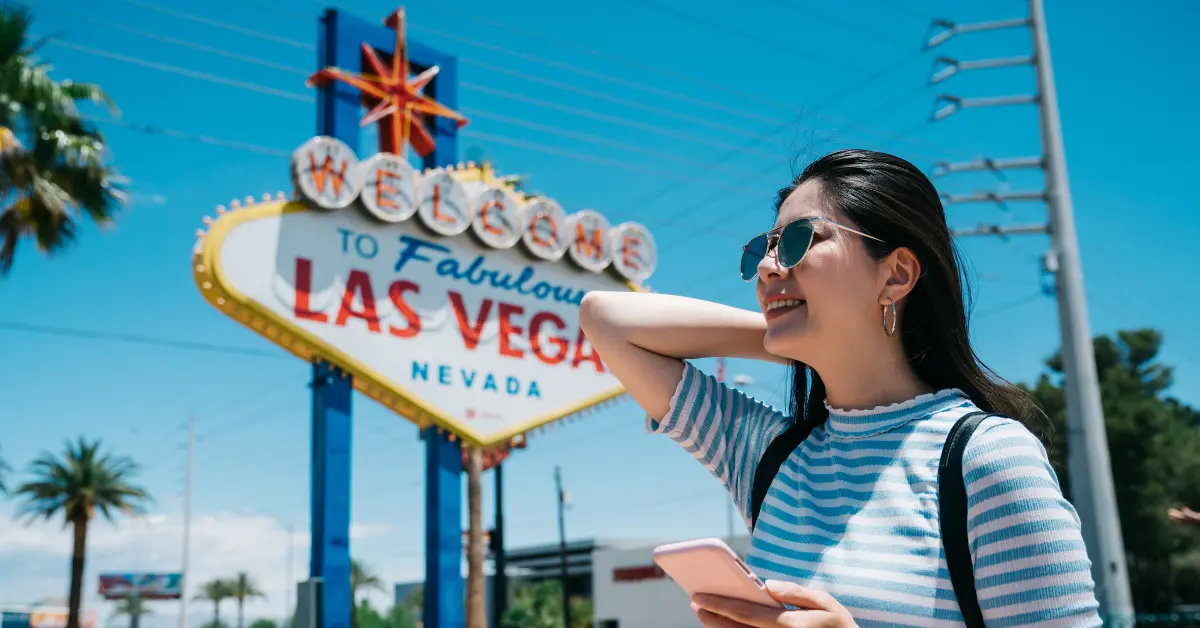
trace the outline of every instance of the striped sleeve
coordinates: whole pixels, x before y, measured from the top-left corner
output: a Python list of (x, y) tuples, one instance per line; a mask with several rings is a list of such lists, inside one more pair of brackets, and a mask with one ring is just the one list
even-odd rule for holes
[(717, 477), (730, 493), (744, 520), (749, 527), (748, 510), (754, 474), (758, 463), (770, 442), (792, 423), (789, 419), (773, 408), (725, 384), (685, 362), (684, 373), (672, 399), (666, 416), (658, 421), (648, 417), (648, 431), (666, 435), (681, 445)]
[(963, 471), (968, 503), (968, 535), (972, 553), (977, 594), (987, 627), (1028, 626), (1101, 626), (1089, 559), (1083, 541), (1079, 517), (1071, 504), (1063, 497), (1057, 477), (1040, 442), (1027, 428), (1012, 419), (995, 418), (986, 420), (973, 435), (964, 453)]

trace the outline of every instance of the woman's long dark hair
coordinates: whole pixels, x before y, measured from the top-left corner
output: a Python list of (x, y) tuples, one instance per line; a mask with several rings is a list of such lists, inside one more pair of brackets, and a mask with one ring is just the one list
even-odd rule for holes
[[(865, 150), (840, 150), (812, 162), (789, 186), (779, 191), (775, 208), (777, 214), (786, 198), (804, 182), (820, 182), (824, 198), (839, 209), (862, 230), (884, 241), (862, 240), (872, 257), (880, 260), (897, 248), (910, 248), (920, 263), (921, 275), (903, 303), (901, 331), (905, 354), (920, 380), (935, 389), (960, 388), (980, 409), (1020, 420), (1029, 420), (1041, 414), (1027, 393), (1003, 380), (981, 362), (969, 343), (967, 304), (971, 296), (970, 286), (960, 274), (961, 258), (953, 243), (939, 195), (927, 177), (915, 165), (893, 155)], [(796, 418), (824, 422), (827, 417), (825, 385), (815, 370), (802, 362), (793, 362), (790, 411)]]

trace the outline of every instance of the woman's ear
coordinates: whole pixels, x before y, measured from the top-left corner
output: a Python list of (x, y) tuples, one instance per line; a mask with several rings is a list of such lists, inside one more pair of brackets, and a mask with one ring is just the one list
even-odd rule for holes
[(902, 247), (894, 250), (886, 258), (880, 262), (880, 277), (881, 281), (880, 304), (886, 305), (892, 302), (899, 302), (911, 292), (921, 274), (921, 266), (915, 254), (908, 248)]

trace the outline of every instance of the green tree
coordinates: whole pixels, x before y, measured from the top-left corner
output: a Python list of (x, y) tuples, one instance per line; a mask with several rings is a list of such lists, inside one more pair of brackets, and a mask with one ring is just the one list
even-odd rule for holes
[(238, 617), (237, 624), (238, 628), (244, 628), (244, 607), (246, 599), (262, 598), (266, 597), (252, 576), (246, 572), (239, 572), (234, 579), (229, 581), (231, 596), (237, 601), (238, 613)]
[(7, 1), (0, 3), (0, 278), (10, 271), (20, 241), (31, 237), (42, 251), (53, 253), (63, 248), (76, 236), (78, 216), (82, 213), (98, 224), (109, 224), (126, 197), (115, 171), (105, 161), (108, 151), (103, 135), (78, 112), (77, 103), (88, 102), (114, 107), (99, 86), (69, 81), (55, 81), (49, 77), (50, 66), (34, 56), (37, 42), (29, 42), (28, 32), (33, 18), (24, 7)]
[[(1200, 474), (1200, 412), (1167, 395), (1173, 376), (1172, 368), (1157, 361), (1163, 338), (1156, 330), (1119, 331), (1115, 336), (1099, 336), (1093, 340), (1115, 487), (1134, 601), (1137, 612), (1166, 613), (1175, 605), (1200, 599), (1200, 541), (1192, 529), (1173, 524), (1166, 515), (1167, 509), (1182, 504), (1200, 504), (1200, 486), (1194, 481)], [(1068, 500), (1071, 496), (1070, 477), (1067, 466), (1066, 411), (1061, 357), (1058, 353), (1046, 361), (1048, 369), (1030, 390), (1048, 416), (1053, 427), (1043, 438)]]
[(78, 628), (89, 525), (99, 511), (107, 521), (112, 521), (115, 510), (131, 514), (141, 513), (150, 498), (144, 489), (129, 482), (139, 469), (130, 458), (111, 456), (100, 451), (100, 441), (89, 442), (81, 437), (74, 442), (67, 442), (61, 457), (46, 452), (30, 464), (29, 473), (35, 479), (19, 486), (15, 494), (25, 499), (17, 514), (31, 522), (37, 519), (49, 520), (59, 514), (73, 529), (73, 544), (67, 628)]
[[(513, 589), (513, 600), (502, 619), (500, 628), (562, 628), (563, 622), (561, 588), (560, 582), (556, 580), (546, 580), (533, 583), (517, 581)], [(592, 604), (590, 600), (579, 598), (571, 598), (571, 628), (591, 628), (593, 624), (593, 615)]]
[(279, 628), (278, 624), (273, 620), (265, 618), (260, 618), (251, 623), (249, 628)]
[(153, 613), (141, 597), (129, 597), (120, 600), (114, 609), (114, 616), (127, 615), (130, 619), (130, 628), (138, 628), (141, 616)]
[(233, 597), (233, 585), (230, 581), (223, 579), (213, 579), (201, 585), (200, 593), (196, 595), (196, 600), (212, 601), (214, 613), (212, 623), (213, 626), (219, 626), (223, 625), (220, 619), (220, 606), (223, 601)]
[(352, 611), (351, 622), (352, 628), (357, 628), (359, 593), (371, 589), (387, 592), (383, 581), (373, 569), (358, 559), (351, 559), (351, 596), (352, 604), (356, 609)]
[(391, 607), (388, 613), (386, 620), (387, 628), (417, 628), (421, 625), (420, 614), (419, 610), (415, 611), (406, 604), (398, 604)]

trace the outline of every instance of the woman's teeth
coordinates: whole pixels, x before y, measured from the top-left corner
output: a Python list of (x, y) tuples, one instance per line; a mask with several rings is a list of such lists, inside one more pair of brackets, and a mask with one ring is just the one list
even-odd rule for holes
[(768, 311), (780, 308), (792, 307), (802, 305), (806, 302), (803, 300), (777, 300), (779, 301), (774, 301), (767, 304), (765, 309)]

